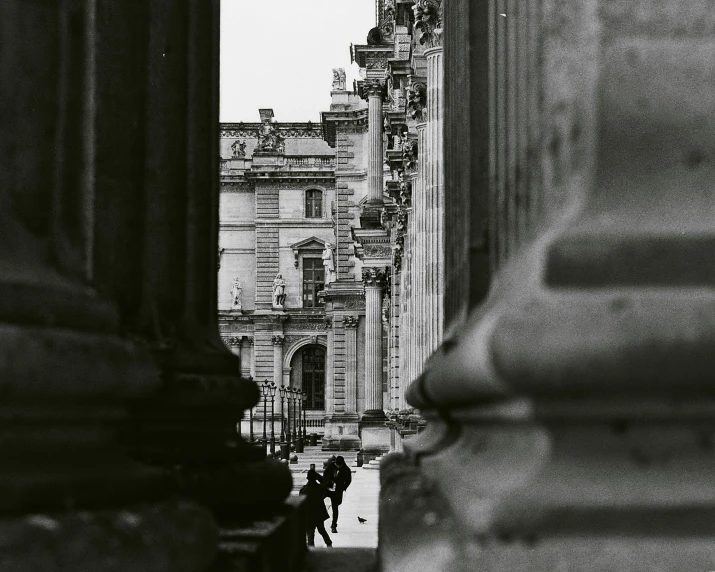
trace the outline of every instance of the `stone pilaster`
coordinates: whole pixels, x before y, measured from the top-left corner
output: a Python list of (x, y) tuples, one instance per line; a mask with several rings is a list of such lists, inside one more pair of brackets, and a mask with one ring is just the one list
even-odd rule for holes
[(345, 361), (346, 365), (345, 388), (345, 413), (350, 414), (357, 414), (357, 331), (359, 320), (357, 316), (347, 315), (343, 317), (343, 323), (345, 330), (345, 340), (346, 356)]

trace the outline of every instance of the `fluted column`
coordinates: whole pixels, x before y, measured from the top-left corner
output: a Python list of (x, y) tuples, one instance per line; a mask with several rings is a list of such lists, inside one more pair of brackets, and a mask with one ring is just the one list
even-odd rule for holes
[(370, 80), (365, 87), (368, 97), (368, 201), (373, 202), (383, 202), (383, 134), (383, 97), (384, 87), (380, 81)]
[[(278, 463), (266, 462), (234, 430), (244, 411), (259, 400), (255, 384), (239, 377), (239, 360), (225, 347), (218, 335), (216, 273), (218, 246), (218, 0), (152, 0), (139, 7), (116, 1), (96, 2), (101, 33), (96, 64), (100, 69), (95, 100), (104, 123), (98, 123), (95, 182), (100, 192), (95, 200), (94, 280), (103, 295), (119, 300), (123, 332), (143, 341), (162, 368), (162, 388), (149, 399), (133, 402), (133, 418), (124, 437), (128, 447), (137, 458), (161, 466), (173, 475), (178, 489), (219, 511), (249, 507), (259, 503), (279, 505), (290, 492), (290, 473)], [(113, 68), (120, 65), (128, 87), (120, 88)], [(247, 485), (257, 479), (271, 485), (249, 493)], [(131, 48), (126, 47), (127, 34), (132, 36)]]
[(426, 220), (427, 224), (426, 235), (427, 243), (425, 249), (427, 255), (426, 268), (427, 279), (426, 290), (426, 315), (429, 319), (427, 346), (427, 357), (438, 347), (442, 339), (444, 315), (444, 301), (443, 297), (444, 283), (444, 179), (443, 156), (443, 51), (441, 45), (428, 49), (425, 53), (427, 64), (427, 120), (425, 142), (425, 178), (424, 185), (426, 205)]
[[(24, 572), (65, 568), (76, 570), (159, 570), (204, 571), (213, 560), (218, 529), (208, 512), (189, 502), (161, 500), (173, 492), (162, 472), (131, 462), (116, 441), (116, 431), (126, 417), (125, 403), (145, 398), (160, 387), (160, 373), (148, 354), (121, 335), (119, 314), (113, 297), (99, 295), (94, 285), (95, 205), (108, 191), (95, 185), (97, 126), (106, 118), (98, 115), (96, 92), (99, 65), (96, 48), (100, 30), (95, 3), (62, 1), (32, 3), (9, 0), (0, 3), (0, 35), (2, 42), (0, 100), (0, 366), (2, 438), (0, 442), (0, 569)], [(131, 6), (142, 18), (143, 8)], [(130, 53), (135, 47), (129, 42), (124, 44)]]
[(346, 368), (345, 381), (345, 413), (354, 414), (357, 412), (357, 329), (359, 321), (359, 316), (343, 316), (343, 322), (345, 329)]
[(426, 147), (426, 123), (417, 124), (417, 133), (418, 165), (416, 181), (416, 192), (413, 198), (415, 205), (414, 209), (416, 225), (416, 286), (415, 290), (416, 296), (416, 315), (418, 319), (416, 325), (417, 367), (416, 375), (421, 373), (427, 354), (427, 342), (431, 320), (427, 312), (427, 299), (428, 277), (426, 265), (428, 260), (427, 243), (427, 203), (425, 179), (426, 179), (427, 163), (425, 151)]
[(375, 418), (384, 418), (383, 403), (382, 378), (383, 359), (382, 334), (382, 291), (386, 277), (383, 269), (363, 268), (363, 282), (365, 286), (366, 309), (365, 326), (365, 408), (364, 417)]

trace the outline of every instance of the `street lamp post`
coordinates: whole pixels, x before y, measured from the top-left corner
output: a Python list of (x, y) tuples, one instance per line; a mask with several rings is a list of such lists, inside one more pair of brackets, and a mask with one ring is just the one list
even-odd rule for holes
[(253, 412), (254, 408), (252, 406), (249, 410), (249, 424), (250, 422), (249, 431), (249, 442), (252, 443), (254, 442), (253, 421)]
[(273, 456), (275, 456), (275, 449), (274, 412), (274, 398), (276, 391), (277, 387), (275, 383), (269, 383), (269, 394), (271, 398), (271, 430), (270, 451)]
[(286, 386), (279, 386), (279, 393), (281, 400), (281, 428), (280, 443), (284, 443), (286, 439), (284, 423), (284, 402), (286, 391)]
[(293, 434), (293, 445), (295, 445), (296, 454), (298, 451), (298, 431), (296, 430), (295, 407), (295, 399), (296, 389), (292, 387), (290, 391), (290, 399), (293, 406), (293, 422), (291, 425), (291, 431)]
[(266, 425), (267, 415), (267, 397), (269, 393), (269, 388), (267, 379), (261, 386), (261, 391), (263, 398), (263, 414), (264, 412), (263, 421), (263, 432), (262, 445), (265, 452), (267, 445), (267, 429)]
[(289, 451), (292, 443), (291, 420), (291, 393), (292, 389), (288, 386), (286, 386), (285, 391), (287, 406), (286, 434), (286, 443), (287, 441)]
[(307, 392), (304, 391), (302, 394), (303, 410), (303, 438), (305, 442), (307, 439), (307, 427), (306, 408), (307, 396)]
[(298, 436), (296, 442), (296, 452), (303, 453), (304, 449), (303, 434), (301, 427), (301, 398), (302, 394), (300, 389), (296, 389), (295, 394), (295, 398), (297, 405), (297, 434)]

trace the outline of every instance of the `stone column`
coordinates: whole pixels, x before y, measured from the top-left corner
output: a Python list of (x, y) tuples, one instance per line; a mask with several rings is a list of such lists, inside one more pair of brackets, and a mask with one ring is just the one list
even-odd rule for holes
[(335, 413), (335, 387), (334, 364), (334, 356), (335, 346), (334, 337), (335, 322), (333, 317), (333, 322), (327, 333), (326, 377), (326, 386), (325, 390), (326, 394), (326, 415), (330, 416)]
[(427, 356), (427, 341), (430, 334), (430, 317), (427, 313), (427, 263), (428, 259), (427, 244), (427, 199), (425, 191), (425, 183), (427, 167), (426, 152), (426, 123), (419, 123), (417, 127), (417, 148), (418, 152), (416, 177), (413, 196), (415, 223), (415, 266), (416, 278), (413, 293), (415, 297), (415, 315), (417, 319), (415, 326), (415, 341), (417, 358), (415, 375), (420, 375)]
[(345, 414), (357, 414), (357, 329), (359, 321), (359, 316), (343, 316), (343, 323), (345, 330), (346, 363), (345, 390)]
[(444, 280), (444, 200), (443, 135), (443, 51), (441, 45), (425, 50), (427, 65), (427, 120), (424, 156), (426, 160), (424, 187), (426, 202), (427, 242), (425, 250), (427, 254), (426, 269), (427, 278), (426, 291), (426, 315), (429, 320), (429, 336), (427, 342), (427, 356), (437, 349), (442, 339), (444, 316), (444, 302), (443, 298)]
[(366, 307), (365, 328), (365, 411), (363, 416), (372, 419), (384, 419), (382, 383), (383, 354), (382, 337), (382, 291), (386, 278), (384, 270), (372, 268), (363, 268), (363, 282), (365, 286)]
[(284, 336), (280, 335), (272, 335), (273, 353), (273, 382), (278, 385), (281, 385), (283, 376), (283, 348)]
[(373, 202), (383, 202), (383, 197), (383, 111), (383, 99), (384, 87), (381, 81), (371, 80), (364, 86), (368, 96), (368, 201)]
[[(232, 510), (247, 513), (258, 505), (279, 507), (290, 492), (291, 475), (280, 463), (266, 462), (235, 431), (243, 412), (259, 400), (255, 384), (238, 376), (238, 359), (222, 344), (217, 328), (218, 182), (218, 0), (188, 0), (181, 2), (154, 0), (136, 8), (114, 0), (96, 3), (100, 35), (96, 42), (98, 73), (95, 100), (98, 111), (94, 183), (102, 191), (95, 196), (94, 245), (92, 256), (95, 283), (104, 296), (119, 300), (122, 330), (148, 347), (162, 369), (162, 388), (145, 401), (133, 400), (133, 418), (123, 438), (134, 456), (165, 469), (181, 493), (201, 501), (223, 515)], [(118, 76), (126, 80), (126, 90), (117, 86)], [(257, 489), (249, 485), (258, 481), (266, 485)]]
[(250, 353), (251, 357), (250, 366), (250, 375), (252, 379), (255, 379), (256, 371), (256, 353), (255, 338), (255, 334), (254, 337), (250, 337), (248, 341), (249, 345)]
[[(0, 380), (2, 436), (0, 443), (0, 569), (24, 572), (55, 569), (64, 566), (77, 570), (175, 570), (201, 572), (213, 562), (218, 530), (209, 513), (190, 502), (164, 499), (174, 491), (161, 471), (145, 467), (129, 459), (116, 440), (117, 429), (126, 418), (125, 404), (151, 395), (161, 387), (160, 372), (142, 344), (137, 347), (122, 334), (120, 314), (112, 297), (99, 294), (94, 286), (95, 202), (106, 198), (107, 189), (95, 185), (95, 161), (98, 114), (96, 94), (98, 30), (96, 3), (56, 1), (33, 4), (11, 0), (0, 3), (0, 35), (2, 42), (0, 97), (0, 268)], [(132, 15), (142, 17), (143, 7), (136, 5), (124, 8)], [(124, 40), (122, 22), (115, 33)]]

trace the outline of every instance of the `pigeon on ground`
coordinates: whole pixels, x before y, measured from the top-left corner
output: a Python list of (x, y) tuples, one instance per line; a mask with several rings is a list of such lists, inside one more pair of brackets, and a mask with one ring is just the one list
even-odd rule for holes
[(367, 520), (363, 518), (362, 518), (359, 516), (357, 516), (359, 523), (362, 524), (366, 522), (367, 522)]

